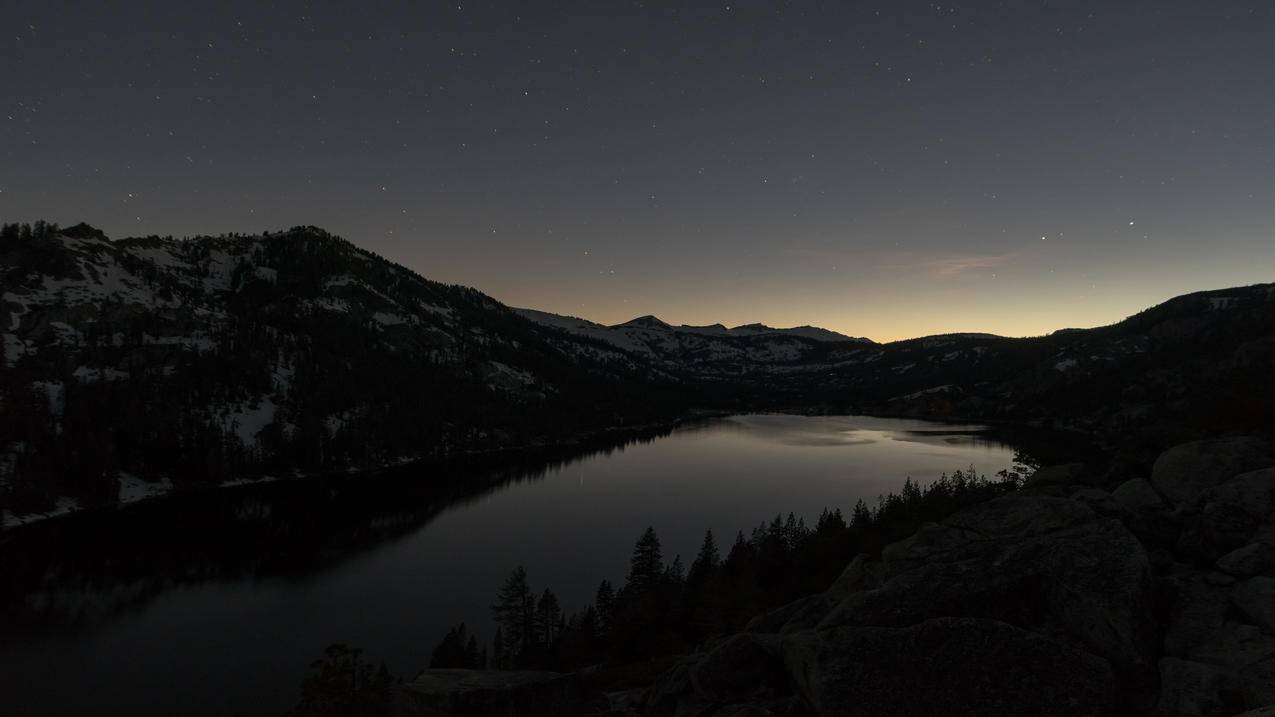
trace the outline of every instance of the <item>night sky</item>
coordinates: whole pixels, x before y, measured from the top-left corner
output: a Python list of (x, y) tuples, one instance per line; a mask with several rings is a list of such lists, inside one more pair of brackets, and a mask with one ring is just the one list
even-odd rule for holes
[(1275, 3), (1218, 1), (830, 2), (634, 3), (597, 0), (333, 5), (314, 3), (30, 3), (7, 0), (0, 10), (0, 219), (92, 223), (113, 236), (216, 234), (317, 224), (436, 280), (473, 285), (502, 301), (612, 323), (650, 312), (674, 323), (812, 324), (879, 339), (975, 329), (1018, 336), (1110, 322), (1179, 293), (1275, 279)]

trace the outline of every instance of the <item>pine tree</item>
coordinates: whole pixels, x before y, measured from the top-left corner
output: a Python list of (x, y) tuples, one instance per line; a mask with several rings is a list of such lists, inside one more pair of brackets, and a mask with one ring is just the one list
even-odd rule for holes
[(847, 527), (840, 508), (830, 511), (825, 508), (821, 514), (816, 525), (815, 532), (821, 535), (836, 534), (842, 531)]
[(851, 526), (857, 528), (864, 528), (871, 524), (872, 520), (872, 514), (863, 500), (859, 499), (853, 507), (851, 521)]
[(603, 580), (597, 589), (595, 597), (595, 602), (599, 634), (606, 634), (612, 626), (615, 613), (615, 595), (611, 583), (607, 580)]
[(688, 582), (699, 582), (719, 566), (721, 558), (712, 531), (708, 530), (705, 535), (698, 554), (692, 563), (688, 577)]
[(524, 567), (519, 566), (510, 575), (497, 593), (496, 602), (490, 606), (494, 619), (503, 630), (504, 644), (504, 658), (509, 663), (516, 664), (519, 655), (528, 647), (535, 642), (535, 623), (536, 601)]
[(672, 585), (681, 585), (685, 580), (685, 572), (680, 555), (677, 555), (666, 570), (664, 577), (666, 582)]
[(504, 669), (508, 667), (505, 651), (504, 637), (502, 628), (498, 627), (495, 633), (492, 649), (490, 666), (495, 669)]
[(660, 541), (653, 527), (648, 527), (636, 544), (631, 559), (631, 568), (626, 583), (626, 590), (639, 594), (646, 592), (655, 587), (659, 582), (664, 570)]
[(536, 627), (537, 637), (542, 645), (549, 648), (559, 633), (559, 627), (562, 617), (561, 607), (555, 594), (550, 590), (546, 589), (542, 595), (537, 605), (536, 616)]
[(753, 546), (745, 537), (742, 530), (737, 532), (737, 537), (728, 555), (727, 560), (728, 564), (746, 560), (753, 554)]

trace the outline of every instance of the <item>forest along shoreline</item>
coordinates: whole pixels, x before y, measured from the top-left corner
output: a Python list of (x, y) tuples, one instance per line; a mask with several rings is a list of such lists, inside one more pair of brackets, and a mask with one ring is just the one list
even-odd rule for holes
[[(358, 471), (336, 471), (309, 476), (186, 487), (126, 504), (87, 508), (0, 531), (0, 561), (7, 577), (0, 585), (0, 627), (13, 631), (36, 631), (59, 620), (57, 607), (41, 599), (38, 611), (27, 598), (33, 593), (54, 594), (63, 586), (90, 586), (117, 573), (150, 577), (156, 588), (227, 576), (304, 572), (409, 532), (455, 504), (524, 479), (534, 479), (559, 466), (587, 456), (666, 436), (678, 427), (724, 415), (705, 411), (663, 422), (637, 426), (607, 428), (580, 434), (568, 442), (469, 452), (445, 458), (422, 459), (399, 466)], [(159, 530), (188, 549), (153, 551), (153, 534)], [(238, 519), (246, 514), (270, 515), (270, 525)]]
[[(404, 683), (360, 660), (358, 650), (334, 645), (303, 684), (295, 715), (315, 714), (336, 703), (366, 714), (738, 715), (982, 714), (990, 703), (1011, 714), (1187, 714), (1234, 715), (1275, 703), (1275, 434), (1262, 432), (1180, 443), (1160, 452), (1144, 474), (1129, 475), (1118, 465), (1055, 464), (987, 479), (958, 473), (925, 487), (911, 484), (873, 509), (858, 504), (848, 517), (826, 511), (813, 528), (779, 518), (736, 540), (726, 555), (710, 533), (690, 568), (664, 561), (654, 530), (637, 540), (624, 586), (600, 585), (594, 605), (563, 619), (550, 590), (537, 595), (524, 571), (515, 569), (492, 602), (501, 637), (487, 650), (457, 625), (437, 645), (432, 667)], [(737, 610), (751, 598), (770, 607)], [(756, 588), (776, 590), (758, 599)]]
[[(608, 430), (571, 444), (472, 454), (450, 460), (423, 461), (403, 467), (353, 475), (344, 473), (218, 488), (188, 489), (118, 508), (87, 510), (0, 533), (0, 561), (6, 565), (7, 578), (0, 590), (0, 602), (7, 606), (0, 623), (6, 630), (31, 631), (77, 614), (75, 605), (57, 598), (64, 590), (109, 583), (119, 572), (152, 584), (148, 594), (169, 586), (229, 577), (304, 573), (366, 550), (418, 528), (454, 505), (521, 480), (533, 480), (562, 465), (597, 453), (667, 436), (679, 426), (722, 418), (723, 412), (703, 411), (659, 426)], [(171, 535), (172, 550), (155, 550), (147, 526)], [(128, 605), (101, 605), (103, 618)], [(999, 427), (987, 435), (1000, 438)], [(1005, 440), (1018, 446), (1018, 436)]]
[(702, 421), (747, 414), (817, 416), (853, 415), (880, 418), (916, 419), (941, 424), (974, 424), (986, 427), (985, 435), (1015, 443), (1028, 440), (1035, 449), (1031, 454), (1054, 453), (1059, 438), (1070, 436), (1066, 443), (1072, 451), (1092, 457), (1111, 450), (1092, 429), (1074, 426), (1046, 426), (993, 418), (957, 417), (914, 411), (869, 411), (820, 407), (746, 410), (697, 409), (675, 418), (636, 425), (614, 425), (577, 433), (561, 440), (529, 442), (517, 445), (458, 450), (438, 457), (405, 457), (375, 465), (325, 471), (299, 472), (286, 476), (264, 475), (245, 475), (216, 484), (174, 486), (171, 480), (150, 481), (134, 480), (151, 488), (148, 492), (125, 500), (97, 505), (60, 507), (50, 512), (15, 515), (6, 509), (0, 517), (0, 551), (7, 538), (25, 529), (54, 520), (66, 520), (97, 512), (125, 512), (141, 504), (155, 505), (181, 496), (206, 495), (210, 492), (248, 491), (274, 483), (335, 481), (376, 479), (388, 472), (403, 470), (440, 471), (466, 467), (467, 461), (480, 466), (494, 459), (533, 463), (538, 460), (554, 462), (564, 453), (576, 452), (580, 455), (666, 435), (680, 427)]
[(375, 465), (314, 472), (299, 472), (285, 476), (263, 475), (246, 475), (213, 485), (195, 485), (174, 487), (171, 481), (140, 481), (153, 487), (154, 491), (128, 500), (91, 506), (59, 508), (50, 512), (15, 515), (6, 510), (0, 523), (0, 547), (6, 536), (47, 521), (71, 519), (92, 512), (121, 512), (143, 503), (152, 505), (178, 496), (251, 489), (279, 482), (308, 482), (375, 479), (388, 472), (402, 470), (441, 471), (449, 468), (466, 467), (467, 462), (479, 465), (495, 460), (523, 461), (530, 463), (540, 460), (551, 462), (564, 453), (577, 452), (581, 455), (665, 435), (681, 426), (700, 421), (739, 415), (735, 412), (704, 410), (666, 420), (628, 426), (618, 425), (580, 432), (561, 440), (532, 442), (515, 445), (456, 450), (441, 456), (427, 457), (405, 457)]

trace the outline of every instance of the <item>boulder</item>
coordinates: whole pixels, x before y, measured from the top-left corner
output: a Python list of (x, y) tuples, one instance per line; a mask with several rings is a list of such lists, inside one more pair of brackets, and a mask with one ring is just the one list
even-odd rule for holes
[[(1178, 542), (1181, 530), (1181, 519), (1147, 480), (1141, 478), (1124, 481), (1112, 492), (1112, 499), (1120, 509), (1120, 516), (1127, 526), (1151, 551), (1162, 550), (1171, 556)], [(1171, 564), (1174, 560), (1170, 557), (1164, 564)]]
[(820, 615), (825, 614), (830, 607), (822, 593), (804, 597), (784, 605), (760, 614), (749, 620), (745, 627), (745, 633), (772, 634), (781, 632), (788, 623), (795, 617), (810, 612), (814, 612)]
[(782, 661), (779, 656), (779, 640), (774, 636), (740, 633), (724, 641), (689, 668), (689, 678), (694, 691), (707, 701), (721, 703), (776, 696), (787, 691)]
[(868, 554), (859, 554), (852, 560), (841, 574), (824, 594), (829, 597), (836, 599), (841, 599), (855, 592), (877, 586), (881, 580), (882, 567), (880, 563), (873, 561)]
[(1115, 501), (1112, 495), (1103, 490), (1096, 488), (1083, 488), (1071, 494), (1070, 499), (1088, 506), (1096, 513), (1100, 515), (1120, 515), (1122, 511), (1121, 505)]
[(1264, 542), (1254, 542), (1234, 550), (1224, 555), (1217, 560), (1216, 565), (1219, 570), (1238, 577), (1250, 577), (1275, 570), (1275, 545)]
[(800, 695), (819, 715), (985, 715), (989, 714), (1094, 715), (1114, 713), (1115, 682), (1109, 663), (1091, 653), (996, 620), (943, 617), (904, 627), (850, 626), (788, 634), (783, 639), (783, 657)]
[(1054, 485), (1059, 486), (1066, 486), (1083, 483), (1088, 474), (1088, 470), (1085, 464), (1077, 462), (1073, 463), (1051, 465), (1040, 468), (1027, 477), (1024, 484), (1028, 488)]
[(1038, 496), (1006, 496), (964, 510), (937, 524), (926, 525), (912, 537), (883, 549), (886, 579), (879, 588), (853, 593), (830, 611), (818, 625), (822, 629), (844, 626), (907, 626), (938, 617), (987, 618), (1046, 633), (1061, 633), (1115, 664), (1123, 672), (1138, 672), (1153, 667), (1158, 640), (1150, 612), (1151, 567), (1137, 539), (1117, 520), (1101, 519), (1085, 506), (1070, 500)]
[[(1259, 626), (1225, 620), (1206, 634), (1201, 635), (1190, 647), (1186, 655), (1177, 656), (1184, 663), (1206, 665), (1209, 680), (1218, 679), (1218, 698), (1224, 705), (1220, 714), (1230, 714), (1275, 703), (1275, 636), (1265, 634)], [(1178, 664), (1178, 670), (1166, 672), (1162, 661), (1161, 687), (1161, 702), (1168, 705), (1176, 704), (1173, 700), (1166, 701), (1166, 691), (1174, 690), (1199, 693), (1202, 687), (1190, 684), (1202, 674), (1201, 669)], [(1160, 711), (1165, 714), (1173, 713), (1171, 709)], [(1166, 639), (1166, 653), (1170, 643)]]
[(1234, 717), (1275, 717), (1275, 705), (1270, 705), (1272, 706), (1262, 707), (1257, 709), (1249, 710), (1233, 716)]
[(882, 564), (872, 561), (868, 555), (860, 554), (853, 559), (839, 577), (825, 592), (805, 597), (755, 617), (747, 624), (746, 631), (760, 633), (792, 632), (814, 627), (845, 598), (857, 592), (875, 587), (881, 582)]
[(1191, 505), (1205, 491), (1239, 474), (1275, 465), (1275, 448), (1266, 440), (1254, 437), (1235, 437), (1198, 441), (1173, 447), (1162, 453), (1155, 462), (1152, 469), (1151, 484), (1175, 509)]
[(1122, 483), (1112, 492), (1112, 498), (1123, 508), (1134, 513), (1147, 512), (1157, 512), (1165, 510), (1168, 506), (1160, 495), (1147, 480), (1139, 478), (1129, 480)]
[(691, 690), (689, 667), (692, 662), (680, 662), (664, 672), (648, 689), (643, 697), (642, 704), (648, 714), (664, 715), (674, 713), (679, 703)]
[(543, 715), (584, 716), (589, 710), (588, 696), (578, 675), (535, 671), (438, 669), (424, 671), (413, 680), (399, 687), (394, 695), (393, 714), (397, 717), (440, 717), (454, 715), (465, 715), (475, 717), (538, 717)]
[(987, 550), (990, 542), (1016, 540), (1063, 530), (1095, 520), (1095, 513), (1085, 505), (1063, 498), (1023, 495), (1008, 495), (963, 510), (937, 523), (924, 524), (909, 538), (886, 546), (882, 551), (883, 579), (938, 561), (954, 561), (982, 554)]
[(1222, 694), (1225, 676), (1220, 669), (1206, 664), (1169, 657), (1160, 660), (1161, 691), (1155, 712), (1163, 717), (1221, 717), (1226, 714)]
[(1198, 653), (1202, 646), (1215, 637), (1225, 621), (1230, 596), (1226, 588), (1210, 584), (1201, 573), (1185, 569), (1159, 580), (1159, 592), (1166, 624), (1164, 632), (1163, 645), (1164, 654), (1171, 657), (1188, 658)]
[(1275, 634), (1275, 578), (1259, 576), (1247, 580), (1237, 585), (1231, 594), (1231, 600), (1241, 613), (1266, 632)]
[(1263, 523), (1275, 513), (1275, 467), (1239, 475), (1205, 491), (1198, 500), (1200, 510), (1196, 528), (1210, 547), (1223, 554), (1248, 543)]

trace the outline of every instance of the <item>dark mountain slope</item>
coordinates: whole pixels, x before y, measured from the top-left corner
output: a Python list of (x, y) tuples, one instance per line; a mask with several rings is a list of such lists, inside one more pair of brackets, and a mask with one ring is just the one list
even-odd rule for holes
[(579, 431), (638, 423), (682, 410), (669, 379), (605, 344), (570, 338), (527, 321), (476, 290), (434, 283), (312, 226), (258, 236), (204, 237), (182, 241), (152, 237), (112, 241), (84, 225), (61, 231), (40, 224), (29, 232), (10, 225), (0, 241), (0, 322), (4, 350), (0, 386), (0, 495), (16, 508), (47, 508), (57, 496), (76, 496), (86, 503), (107, 502), (156, 489), (146, 481), (208, 482), (266, 473), (277, 475), (388, 464), (414, 458), (564, 439)]
[(835, 402), (867, 410), (937, 417), (999, 419), (1081, 429), (1114, 437), (1133, 433), (1164, 434), (1159, 449), (1191, 437), (1275, 424), (1275, 298), (1275, 285), (1266, 284), (1183, 295), (1109, 326), (1083, 330), (1064, 330), (1033, 338), (939, 336), (866, 347), (821, 376), (793, 376), (792, 394), (808, 398), (836, 396)]

